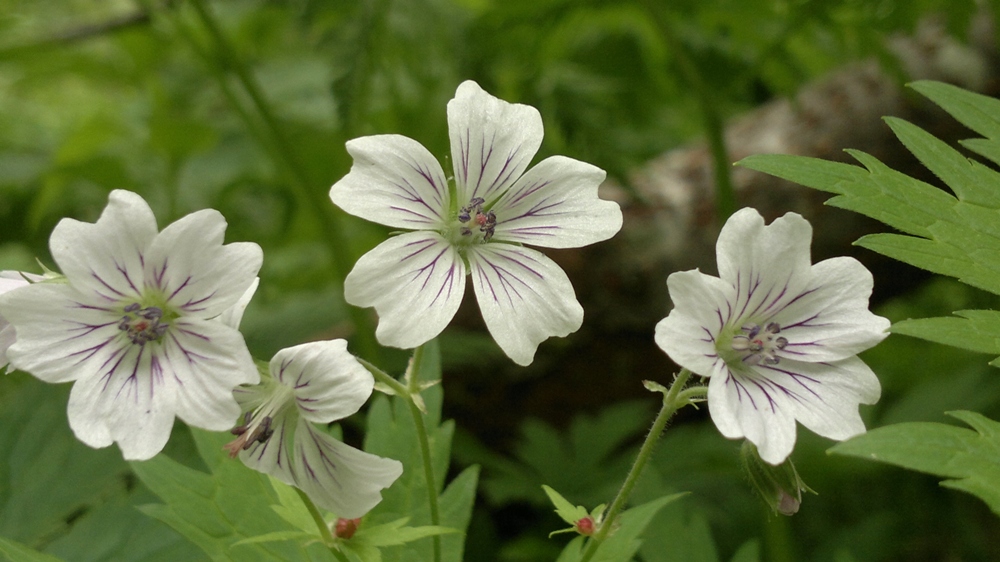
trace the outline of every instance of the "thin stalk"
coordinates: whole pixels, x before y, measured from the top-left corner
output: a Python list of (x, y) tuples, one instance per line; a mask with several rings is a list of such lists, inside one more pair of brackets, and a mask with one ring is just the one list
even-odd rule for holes
[(725, 142), (723, 120), (717, 108), (714, 92), (705, 81), (697, 65), (691, 60), (670, 24), (666, 19), (660, 6), (653, 0), (645, 0), (644, 4), (658, 27), (684, 78), (694, 91), (699, 103), (713, 164), (713, 175), (715, 180), (717, 217), (722, 224), (736, 209), (736, 202), (730, 170), (731, 164)]
[[(432, 526), (440, 526), (440, 513), (436, 482), (434, 475), (428, 434), (422, 413), (413, 399), (413, 395), (418, 395), (420, 391), (420, 380), (419, 371), (423, 356), (423, 346), (415, 348), (411, 361), (406, 385), (400, 382), (366, 360), (359, 358), (359, 362), (371, 372), (376, 380), (386, 385), (398, 396), (406, 401), (415, 425), (421, 457), (423, 471), (428, 493), (428, 504)], [(432, 536), (434, 562), (440, 562), (441, 556), (441, 545), (439, 536)]]
[(606, 512), (599, 529), (590, 540), (580, 562), (587, 562), (593, 557), (613, 526), (615, 520), (625, 505), (631, 493), (651, 455), (656, 444), (668, 421), (679, 408), (689, 403), (686, 399), (681, 398), (681, 393), (691, 374), (690, 370), (682, 369), (664, 397), (661, 409), (654, 421), (624, 482), (622, 487)]
[[(283, 169), (290, 180), (289, 185), (307, 213), (312, 213), (321, 224), (330, 253), (334, 274), (339, 281), (346, 277), (348, 264), (353, 262), (351, 252), (342, 231), (341, 218), (326, 194), (310, 187), (310, 180), (298, 161), (292, 144), (285, 133), (258, 83), (225, 35), (214, 16), (201, 0), (190, 0), (191, 4), (211, 38), (224, 63), (233, 72), (250, 99), (263, 124), (278, 165)], [(372, 357), (377, 356), (377, 349), (369, 316), (362, 310), (349, 305), (348, 310), (357, 332), (357, 342), (360, 353)], [(251, 129), (256, 129), (255, 124), (250, 123)]]
[(334, 542), (333, 536), (325, 520), (315, 505), (307, 495), (297, 487), (292, 487), (296, 492), (306, 507), (318, 528), (323, 541), (338, 560), (342, 562), (349, 562), (348, 558), (338, 549), (333, 546)]

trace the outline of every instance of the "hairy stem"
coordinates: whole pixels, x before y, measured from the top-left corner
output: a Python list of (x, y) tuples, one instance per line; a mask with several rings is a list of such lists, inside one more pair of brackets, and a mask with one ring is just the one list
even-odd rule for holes
[(334, 539), (329, 527), (318, 509), (308, 496), (297, 487), (292, 487), (296, 492), (306, 507), (318, 528), (324, 544), (328, 546), (336, 558), (341, 562), (349, 562), (346, 556), (338, 549), (334, 545)]
[(580, 562), (587, 562), (593, 557), (613, 526), (616, 518), (624, 507), (632, 491), (651, 455), (655, 445), (669, 420), (678, 409), (690, 403), (688, 399), (681, 396), (683, 389), (691, 374), (690, 370), (682, 369), (665, 395), (661, 409), (654, 421), (650, 430), (641, 447), (632, 467), (627, 475), (622, 487), (606, 512), (598, 531), (592, 536), (582, 557)]

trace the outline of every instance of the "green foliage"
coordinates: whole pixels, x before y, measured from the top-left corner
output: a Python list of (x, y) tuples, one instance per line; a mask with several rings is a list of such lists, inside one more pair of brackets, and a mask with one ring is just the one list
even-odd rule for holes
[(59, 562), (59, 559), (39, 552), (19, 543), (0, 537), (0, 553), (3, 557), (4, 562)]
[(145, 505), (140, 509), (146, 514), (166, 523), (204, 550), (213, 561), (288, 560), (333, 560), (332, 555), (320, 545), (305, 546), (291, 543), (240, 543), (245, 540), (272, 532), (291, 529), (288, 523), (271, 508), (278, 500), (267, 476), (249, 469), (239, 462), (228, 458), (222, 447), (229, 440), (227, 435), (192, 429), (196, 444), (203, 460), (210, 470), (210, 474), (183, 465), (161, 454), (148, 461), (130, 463), (134, 473), (166, 503)]
[[(639, 538), (659, 511), (685, 494), (674, 494), (634, 507), (623, 512), (616, 521), (606, 523), (613, 525), (612, 531), (600, 546), (590, 560), (594, 562), (615, 562), (631, 560), (638, 550), (642, 542)], [(580, 536), (570, 542), (564, 549), (557, 562), (575, 562), (581, 559), (585, 548), (585, 537)]]
[(942, 482), (942, 486), (965, 491), (983, 499), (996, 514), (1000, 516), (1000, 424), (975, 412), (957, 411), (948, 414), (970, 425), (974, 430), (934, 423), (902, 423), (876, 429), (833, 447), (830, 452), (875, 460), (948, 478)]

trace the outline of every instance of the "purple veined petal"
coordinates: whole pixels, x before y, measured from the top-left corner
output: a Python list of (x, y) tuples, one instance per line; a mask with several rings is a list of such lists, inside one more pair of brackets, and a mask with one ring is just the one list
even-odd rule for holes
[[(16, 332), (13, 326), (11, 326), (6, 318), (0, 316), (0, 369), (4, 369), (8, 365), (7, 350), (15, 342), (16, 336)], [(0, 294), (6, 293), (29, 285), (29, 282), (22, 277), (20, 272), (8, 271), (0, 272)]]
[(835, 440), (843, 440), (865, 432), (865, 427), (858, 410), (859, 404), (873, 404), (878, 401), (881, 391), (880, 384), (876, 376), (864, 362), (854, 355), (840, 361), (828, 363), (807, 363), (785, 360), (774, 366), (760, 365), (755, 370), (764, 374), (776, 388), (785, 388), (787, 406), (797, 420), (814, 433)]
[(347, 149), (354, 161), (351, 171), (331, 187), (330, 196), (335, 204), (348, 213), (378, 223), (393, 227), (414, 230), (437, 229), (445, 224), (451, 204), (447, 181), (440, 165), (427, 149), (415, 140), (399, 135), (376, 135), (353, 139), (347, 143)]
[(374, 385), (374, 378), (347, 349), (347, 341), (339, 340), (312, 342), (280, 350), (270, 361), (270, 370), (275, 379), (294, 390), (295, 399), (301, 416), (308, 421), (325, 423), (344, 418), (356, 413), (371, 395)]
[(87, 296), (69, 285), (60, 283), (37, 283), (0, 295), (0, 314), (17, 328), (18, 337), (6, 354), (15, 368), (28, 372), (45, 382), (56, 383), (72, 381), (85, 376), (90, 376), (103, 365), (122, 354), (122, 348), (130, 344), (117, 325), (120, 319), (120, 313), (83, 302)]
[(273, 432), (271, 436), (262, 442), (254, 440), (249, 447), (239, 453), (239, 458), (246, 466), (263, 473), (268, 474), (289, 485), (295, 485), (295, 480), (293, 471), (294, 445), (296, 436), (298, 415), (292, 410), (286, 410), (274, 419), (270, 425)]
[(872, 347), (888, 336), (889, 321), (870, 312), (868, 308), (873, 285), (872, 275), (860, 262), (847, 256), (825, 260), (812, 266), (811, 281), (799, 296), (790, 302), (770, 320), (781, 325), (783, 334), (789, 342), (780, 355), (802, 361), (821, 362), (839, 361)]
[(718, 362), (722, 360), (718, 355), (716, 338), (729, 320), (732, 313), (733, 288), (718, 278), (706, 275), (697, 270), (672, 273), (668, 278), (668, 287), (674, 306), (668, 316), (656, 325), (655, 338), (657, 345), (667, 353), (675, 363), (703, 376), (711, 376)]
[(784, 307), (791, 299), (800, 294), (809, 280), (811, 227), (807, 220), (794, 213), (788, 213), (765, 227), (763, 219), (755, 209), (745, 207), (730, 217), (720, 233), (716, 248), (720, 277), (738, 289), (734, 317), (740, 319), (767, 317)]
[(168, 374), (155, 368), (155, 355), (150, 346), (145, 347), (130, 345), (118, 349), (118, 353), (108, 354), (97, 376), (80, 376), (71, 390), (67, 411), (70, 426), (77, 438), (92, 447), (105, 447), (112, 441), (117, 442), (126, 460), (147, 460), (160, 452), (168, 440), (172, 429), (176, 402), (175, 383)]
[(539, 148), (543, 135), (542, 121), (539, 112), (533, 107), (505, 102), (489, 94), (473, 81), (466, 81), (459, 85), (454, 98), (447, 105), (448, 121), (455, 180), (461, 204), (479, 196), (489, 203), (518, 179), (527, 167)]
[(218, 318), (222, 323), (234, 329), (239, 329), (243, 316), (259, 285), (259, 277), (255, 277), (251, 284), (244, 293), (234, 305), (222, 313)]
[(711, 417), (716, 426), (725, 437), (732, 439), (745, 437), (757, 446), (761, 458), (771, 464), (781, 464), (793, 450), (796, 438), (796, 430), (794, 412), (787, 395), (763, 377), (753, 377), (727, 370), (713, 375), (709, 380), (708, 403)]
[(191, 318), (179, 318), (160, 341), (146, 346), (156, 350), (157, 367), (177, 385), (176, 414), (189, 425), (215, 431), (229, 430), (241, 412), (232, 390), (239, 385), (258, 384), (260, 376), (240, 332), (216, 321)]
[(567, 248), (580, 247), (608, 239), (618, 232), (622, 225), (622, 215), (618, 203), (598, 199), (598, 187), (606, 176), (604, 171), (592, 165), (562, 156), (554, 156), (544, 160), (525, 173), (500, 199), (492, 208), (498, 217), (493, 240), (513, 242), (552, 248)]
[(338, 441), (315, 428), (304, 419), (300, 417), (295, 437), (294, 482), (316, 505), (344, 518), (357, 518), (363, 516), (381, 501), (381, 490), (388, 487), (402, 474), (403, 468), (400, 462), (361, 451)]
[(583, 309), (576, 300), (574, 290), (566, 274), (549, 258), (532, 249), (499, 243), (491, 243), (472, 247), (468, 252), (474, 290), (487, 328), (503, 351), (517, 364), (530, 365), (539, 343), (552, 336), (563, 337), (577, 330), (582, 325)]
[(361, 257), (345, 280), (344, 287), (346, 301), (358, 307), (374, 307), (380, 316), (376, 334), (379, 342), (385, 345), (407, 349), (421, 345), (440, 334), (457, 312), (465, 290), (466, 267), (457, 250), (436, 232), (418, 231), (392, 237)]
[(96, 223), (86, 223), (71, 219), (62, 219), (52, 232), (49, 245), (54, 259), (71, 284), (90, 295), (90, 300), (106, 304), (137, 296), (142, 289), (144, 252), (157, 234), (156, 220), (148, 204), (139, 196), (128, 191), (116, 190), (109, 195), (109, 202)]
[(218, 211), (207, 209), (192, 213), (167, 226), (151, 243), (145, 257), (144, 272), (146, 285), (161, 290), (172, 306), (183, 314), (203, 318), (215, 317), (236, 304), (256, 278), (262, 263), (262, 251), (257, 244), (247, 242), (222, 244), (227, 222)]

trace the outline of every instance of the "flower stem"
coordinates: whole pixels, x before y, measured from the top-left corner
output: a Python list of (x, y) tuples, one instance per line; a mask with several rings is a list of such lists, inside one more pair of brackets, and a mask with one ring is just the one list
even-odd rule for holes
[(335, 541), (328, 525), (316, 506), (306, 494), (297, 487), (293, 487), (311, 515), (319, 530), (324, 544), (330, 548), (331, 553), (341, 562), (349, 562), (346, 556), (340, 550), (333, 546)]
[[(428, 504), (432, 526), (440, 526), (440, 513), (438, 501), (437, 487), (435, 481), (428, 434), (421, 410), (413, 399), (414, 395), (418, 395), (420, 391), (420, 366), (422, 362), (424, 352), (422, 346), (415, 348), (406, 379), (407, 384), (402, 383), (367, 361), (359, 358), (360, 363), (367, 368), (377, 380), (390, 388), (400, 397), (406, 401), (413, 420), (417, 436), (428, 494)], [(441, 549), (440, 538), (436, 535), (432, 537), (434, 562), (439, 562), (441, 558)]]
[(653, 451), (655, 445), (669, 420), (677, 410), (692, 402), (687, 398), (682, 396), (682, 391), (691, 374), (690, 370), (682, 369), (665, 395), (661, 409), (654, 421), (624, 482), (622, 487), (606, 512), (598, 531), (590, 539), (580, 562), (587, 562), (594, 556), (614, 525), (615, 520), (625, 505), (630, 495)]
[[(247, 94), (264, 127), (258, 126), (241, 107), (237, 111), (266, 148), (270, 149), (276, 163), (286, 174), (293, 193), (306, 213), (311, 213), (320, 224), (331, 255), (333, 274), (341, 281), (346, 277), (348, 264), (354, 262), (342, 231), (341, 218), (323, 191), (311, 188), (312, 182), (296, 157), (294, 148), (257, 81), (226, 36), (212, 13), (202, 0), (192, 0), (190, 3), (215, 46), (223, 67), (232, 71)], [(368, 356), (376, 356), (377, 352), (370, 319), (364, 311), (355, 307), (347, 307), (357, 334), (357, 343), (361, 352)], [(216, 77), (223, 85), (227, 80), (226, 76), (216, 72)]]

